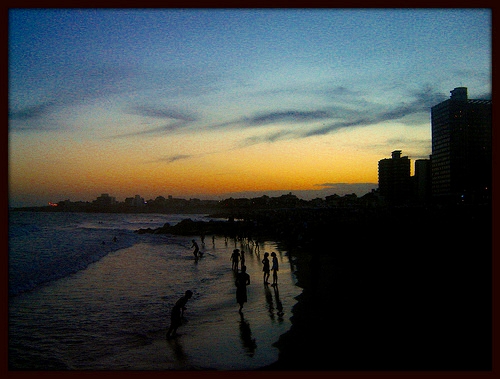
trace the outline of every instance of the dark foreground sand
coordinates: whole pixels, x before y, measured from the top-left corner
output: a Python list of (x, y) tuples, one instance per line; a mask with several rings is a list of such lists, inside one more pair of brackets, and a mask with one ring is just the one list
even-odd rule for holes
[(456, 211), (427, 211), (419, 213), (408, 210), (399, 210), (350, 222), (326, 223), (305, 248), (287, 248), (296, 259), (298, 284), (304, 288), (293, 310), (292, 329), (282, 336), (277, 345), (280, 350), (279, 361), (265, 368), (269, 370), (371, 370), (425, 371), (492, 370), (492, 358), (492, 280), (491, 271), (492, 235), (490, 210), (463, 210)]

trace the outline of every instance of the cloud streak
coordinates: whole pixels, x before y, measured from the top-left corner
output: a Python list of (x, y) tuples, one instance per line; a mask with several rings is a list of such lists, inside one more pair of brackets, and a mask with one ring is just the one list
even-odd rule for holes
[[(410, 91), (412, 101), (398, 104), (391, 107), (383, 107), (373, 103), (367, 103), (364, 109), (358, 109), (354, 110), (348, 106), (336, 106), (329, 110), (323, 110), (311, 111), (304, 114), (296, 112), (304, 117), (294, 118), (298, 122), (317, 121), (330, 118), (335, 118), (335, 121), (326, 123), (319, 127), (303, 128), (292, 130), (283, 130), (276, 132), (269, 133), (265, 135), (249, 137), (243, 141), (243, 145), (249, 145), (266, 142), (271, 143), (282, 139), (305, 138), (330, 134), (339, 130), (349, 128), (370, 126), (385, 122), (400, 120), (404, 121), (406, 117), (422, 113), (429, 113), (431, 106), (445, 100), (444, 96), (427, 85), (419, 91)], [(257, 121), (250, 125), (258, 125), (258, 121), (265, 120), (271, 123), (276, 119), (285, 120), (287, 117), (278, 117), (281, 115), (294, 115), (294, 111), (282, 112), (278, 111), (246, 119)], [(339, 89), (340, 93), (346, 91), (345, 89)]]
[(127, 112), (125, 113), (146, 117), (150, 117), (160, 119), (173, 119), (180, 120), (188, 122), (196, 121), (197, 117), (192, 114), (186, 112), (182, 112), (176, 109), (167, 107), (156, 107), (144, 105), (135, 105), (124, 111)]
[[(46, 85), (46, 91), (44, 95), (36, 95), (31, 93), (29, 84), (25, 84), (26, 88), (11, 88), (9, 96), (13, 98), (9, 108), (9, 120), (16, 122), (10, 126), (15, 130), (23, 130), (37, 128), (41, 130), (48, 129), (43, 125), (46, 121), (46, 117), (52, 114), (57, 115), (60, 109), (79, 105), (99, 99), (113, 104), (113, 98), (120, 95), (128, 97), (132, 95), (148, 96), (152, 94), (158, 98), (171, 98), (181, 96), (194, 97), (207, 94), (215, 89), (216, 78), (212, 75), (189, 68), (154, 70), (146, 70), (132, 65), (116, 66), (103, 65), (99, 66), (87, 66), (83, 64), (76, 64), (71, 66), (60, 67), (60, 74), (54, 73)], [(159, 119), (171, 119), (189, 122), (195, 121), (198, 117), (193, 113), (180, 111), (169, 107), (164, 108), (147, 105), (136, 105), (123, 110), (126, 114), (130, 114)], [(32, 105), (26, 106), (16, 105), (14, 93), (23, 92), (27, 97), (33, 97)], [(159, 128), (158, 133), (179, 128)], [(27, 123), (37, 121), (38, 125), (31, 125)]]
[(174, 132), (176, 132), (185, 128), (190, 124), (184, 121), (180, 121), (170, 124), (168, 124), (157, 127), (142, 130), (134, 132), (120, 134), (109, 137), (109, 138), (114, 139), (124, 138), (138, 136), (158, 135), (159, 134), (168, 135)]
[(251, 117), (241, 119), (240, 122), (248, 126), (257, 126), (283, 122), (302, 123), (320, 120), (333, 117), (332, 113), (324, 110), (307, 111), (293, 110), (286, 110), (284, 111), (280, 111), (263, 113), (257, 114)]
[(46, 102), (37, 105), (24, 108), (17, 111), (9, 111), (9, 119), (14, 120), (25, 121), (37, 118), (41, 118), (49, 113), (55, 102)]
[(189, 159), (193, 157), (195, 155), (180, 154), (176, 154), (178, 155), (174, 155), (167, 157), (165, 157), (158, 160), (164, 162), (168, 163), (172, 163), (181, 160)]

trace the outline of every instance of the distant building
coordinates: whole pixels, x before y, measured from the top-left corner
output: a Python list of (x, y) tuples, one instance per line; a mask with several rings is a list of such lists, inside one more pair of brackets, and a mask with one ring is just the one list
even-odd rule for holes
[(129, 197), (125, 199), (125, 205), (132, 207), (141, 207), (145, 205), (145, 200), (140, 195), (136, 195), (133, 197)]
[(383, 159), (378, 162), (379, 195), (388, 203), (396, 205), (405, 203), (409, 200), (411, 193), (410, 168), (410, 160), (407, 156), (401, 157), (401, 150), (396, 150), (392, 152), (392, 157), (389, 159)]
[(116, 198), (111, 196), (110, 195), (105, 193), (98, 197), (92, 203), (98, 206), (108, 206), (116, 204)]
[(491, 201), (492, 165), (492, 100), (473, 100), (468, 98), (466, 87), (458, 87), (451, 91), (450, 99), (431, 107), (432, 148), (431, 163), (431, 181), (433, 202), (441, 203), (483, 203)]

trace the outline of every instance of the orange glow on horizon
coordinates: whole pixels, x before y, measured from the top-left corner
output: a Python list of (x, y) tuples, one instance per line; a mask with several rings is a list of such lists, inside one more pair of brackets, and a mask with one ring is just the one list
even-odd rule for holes
[[(218, 198), (227, 193), (250, 192), (320, 190), (325, 183), (378, 183), (378, 160), (389, 156), (389, 151), (383, 155), (373, 150), (362, 150), (355, 132), (344, 132), (336, 135), (340, 139), (320, 137), (297, 140), (287, 140), (257, 144), (237, 149), (209, 151), (214, 134), (191, 136), (189, 146), (195, 146), (193, 153), (185, 147), (186, 142), (181, 135), (180, 151), (160, 139), (142, 139), (144, 147), (132, 149), (125, 140), (112, 144), (108, 141), (67, 140), (62, 147), (47, 135), (43, 141), (19, 140), (12, 138), (11, 154), (17, 162), (15, 166), (9, 166), (10, 191), (20, 194), (27, 194), (35, 188), (41, 194), (65, 194), (73, 200), (94, 199), (102, 193), (108, 193), (120, 200), (138, 194), (148, 199), (160, 196)], [(173, 161), (159, 159), (177, 155), (181, 158)], [(47, 200), (57, 202), (65, 199), (51, 197)], [(36, 161), (36, 156), (43, 156), (42, 160)]]

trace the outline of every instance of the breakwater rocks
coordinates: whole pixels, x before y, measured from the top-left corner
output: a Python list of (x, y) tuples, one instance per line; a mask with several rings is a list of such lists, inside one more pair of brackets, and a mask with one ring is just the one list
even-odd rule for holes
[(216, 235), (231, 237), (242, 235), (248, 236), (253, 229), (253, 223), (246, 221), (235, 221), (231, 219), (227, 221), (216, 221), (212, 220), (208, 221), (194, 221), (188, 218), (174, 225), (170, 225), (169, 223), (165, 223), (162, 227), (154, 229), (149, 228), (136, 230), (136, 233), (141, 234), (149, 233), (156, 234), (169, 234), (187, 236)]
[[(378, 209), (331, 209), (295, 208), (224, 213), (209, 215), (211, 221), (194, 221), (188, 218), (175, 225), (166, 224), (158, 229), (140, 229), (135, 232), (140, 234), (145, 233), (183, 235), (187, 236), (216, 235), (232, 238), (246, 238), (256, 241), (273, 240), (283, 244), (286, 250), (304, 249), (323, 254), (333, 255), (347, 259), (351, 257), (359, 262), (361, 258), (366, 258), (365, 262), (371, 261), (375, 258), (379, 260), (407, 257), (410, 251), (421, 257), (432, 250), (434, 260), (452, 248), (455, 254), (465, 251), (469, 248), (476, 249), (480, 245), (491, 243), (490, 239), (480, 240), (470, 236), (479, 236), (491, 231), (491, 208), (459, 208), (445, 209), (412, 208)], [(400, 254), (403, 249), (407, 254)]]
[[(166, 224), (159, 228), (138, 229), (136, 233), (168, 234), (189, 236), (216, 235), (233, 238), (253, 240), (257, 242), (267, 240), (272, 240), (286, 245), (286, 249), (292, 249), (298, 247), (313, 247), (325, 240), (325, 236), (332, 236), (332, 232), (336, 231), (347, 237), (346, 233), (351, 232), (356, 228), (365, 224), (367, 219), (373, 219), (375, 214), (346, 209), (342, 210), (294, 208), (290, 209), (260, 210), (210, 215), (211, 221), (194, 221), (188, 218), (175, 225)], [(346, 238), (339, 238), (339, 243)], [(221, 220), (212, 220), (216, 218)]]
[[(492, 211), (487, 208), (464, 208), (442, 209), (409, 208), (378, 210), (336, 209), (293, 209), (287, 209), (211, 215), (211, 221), (194, 221), (188, 218), (175, 225), (166, 224), (158, 229), (139, 229), (137, 233), (168, 234), (190, 236), (216, 235), (239, 240), (245, 239), (258, 243), (265, 241), (275, 241), (294, 259), (299, 286), (306, 289), (318, 282), (327, 264), (351, 278), (359, 277), (357, 283), (371, 289), (382, 286), (393, 286), (389, 292), (404, 288), (406, 284), (422, 289), (433, 289), (432, 279), (436, 280), (436, 288), (440, 289), (446, 282), (453, 283), (453, 290), (461, 287), (463, 283), (472, 281), (466, 292), (480, 283), (486, 285), (478, 292), (486, 295), (490, 292), (492, 245)], [(389, 293), (388, 288), (382, 288), (382, 294)], [(399, 297), (406, 298), (402, 292)]]

